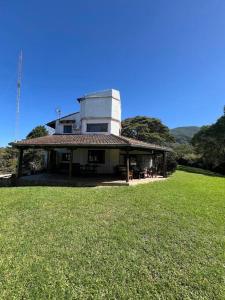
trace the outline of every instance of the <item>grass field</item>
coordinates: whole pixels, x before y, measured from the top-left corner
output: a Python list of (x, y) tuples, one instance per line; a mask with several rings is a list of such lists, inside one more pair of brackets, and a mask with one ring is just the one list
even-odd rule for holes
[(168, 180), (134, 187), (100, 188), (66, 188), (38, 187), (4, 188), (0, 189), (0, 299), (199, 299), (225, 299), (225, 178), (195, 174), (179, 171)]

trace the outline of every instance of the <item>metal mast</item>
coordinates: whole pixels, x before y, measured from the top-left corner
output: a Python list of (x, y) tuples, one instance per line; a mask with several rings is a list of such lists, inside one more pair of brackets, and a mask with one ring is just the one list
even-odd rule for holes
[(21, 89), (22, 73), (22, 62), (23, 60), (22, 49), (19, 54), (18, 63), (18, 67), (17, 84), (17, 88), (16, 105), (16, 119), (15, 134), (15, 138), (16, 142), (18, 140), (19, 132), (19, 122), (20, 104)]
[(58, 107), (57, 106), (56, 111), (55, 109), (58, 119), (62, 118), (61, 117), (61, 109)]

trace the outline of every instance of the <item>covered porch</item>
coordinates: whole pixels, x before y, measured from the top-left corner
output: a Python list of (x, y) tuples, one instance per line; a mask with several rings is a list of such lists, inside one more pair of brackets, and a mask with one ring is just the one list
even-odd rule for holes
[[(143, 182), (150, 182), (163, 179), (167, 177), (166, 159), (168, 150), (170, 149), (119, 136), (109, 135), (86, 135), (76, 136), (55, 135), (26, 140), (13, 144), (18, 148), (19, 152), (16, 178), (18, 185), (53, 185), (83, 186), (128, 185), (133, 185)], [(46, 167), (44, 172), (27, 176), (24, 176), (23, 161), (24, 152), (30, 149), (36, 150), (39, 149), (45, 150), (46, 156)]]

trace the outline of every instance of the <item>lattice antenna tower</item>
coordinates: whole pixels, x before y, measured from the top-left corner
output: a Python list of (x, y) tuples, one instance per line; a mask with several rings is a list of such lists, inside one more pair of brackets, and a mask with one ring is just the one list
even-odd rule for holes
[(21, 90), (22, 74), (22, 70), (23, 56), (22, 49), (19, 54), (18, 62), (18, 66), (17, 83), (17, 87), (16, 104), (16, 117), (15, 134), (15, 139), (17, 142), (19, 135), (19, 124), (20, 116), (19, 118), (20, 112), (20, 106)]
[(60, 107), (57, 107), (55, 110), (56, 113), (59, 120), (61, 117), (61, 111)]

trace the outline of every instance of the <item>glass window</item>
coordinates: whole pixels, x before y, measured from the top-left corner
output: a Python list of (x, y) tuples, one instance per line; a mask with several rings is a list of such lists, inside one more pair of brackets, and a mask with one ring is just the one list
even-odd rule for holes
[(88, 162), (91, 163), (100, 163), (104, 164), (105, 162), (105, 150), (88, 150)]
[(72, 133), (72, 125), (64, 125), (63, 130), (64, 133)]
[(70, 153), (62, 153), (62, 159), (60, 160), (65, 161), (70, 161)]
[(108, 130), (108, 123), (91, 123), (87, 124), (87, 132), (107, 132)]

